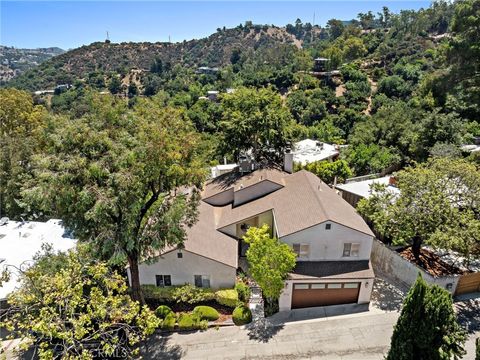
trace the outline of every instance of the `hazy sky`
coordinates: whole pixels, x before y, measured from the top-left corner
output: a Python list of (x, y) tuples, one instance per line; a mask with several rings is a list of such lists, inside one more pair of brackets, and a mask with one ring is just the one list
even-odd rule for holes
[(57, 46), (66, 49), (72, 48), (104, 40), (109, 30), (111, 42), (136, 41), (167, 41), (170, 35), (173, 42), (204, 37), (216, 31), (218, 27), (233, 27), (248, 20), (258, 23), (282, 26), (299, 18), (304, 22), (313, 22), (314, 11), (316, 24), (324, 25), (329, 18), (337, 18), (344, 20), (355, 18), (358, 13), (370, 10), (377, 12), (385, 5), (395, 12), (404, 9), (416, 9), (429, 6), (430, 1), (387, 1), (307, 1), (303, 2), (281, 1), (144, 1), (10, 1), (0, 0), (0, 44), (11, 46), (29, 48)]

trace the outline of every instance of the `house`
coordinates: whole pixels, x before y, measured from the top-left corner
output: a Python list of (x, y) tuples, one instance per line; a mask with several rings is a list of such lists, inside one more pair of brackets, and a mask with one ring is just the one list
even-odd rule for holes
[(41, 250), (42, 244), (47, 243), (52, 245), (54, 250), (65, 251), (75, 246), (75, 241), (66, 233), (61, 221), (62, 220), (52, 219), (45, 222), (27, 221), (23, 222), (11, 221), (4, 217), (0, 222), (0, 271), (7, 267), (11, 274), (10, 280), (0, 287), (0, 302), (6, 299), (7, 295), (13, 291), (18, 285), (18, 269), (27, 266), (37, 252)]
[(396, 182), (394, 176), (383, 176), (385, 177), (372, 178), (368, 178), (363, 177), (348, 179), (346, 183), (335, 186), (340, 192), (344, 200), (354, 207), (356, 207), (357, 204), (361, 199), (366, 198), (368, 199), (372, 194), (371, 185), (374, 184), (378, 184), (385, 185), (388, 191), (392, 192), (395, 195), (400, 195), (400, 190), (396, 186)]
[[(156, 257), (140, 264), (139, 268), (141, 284), (155, 284), (159, 286), (180, 285), (191, 283), (201, 287), (221, 288), (234, 286), (237, 268), (246, 266), (245, 256), (248, 245), (241, 239), (249, 227), (266, 224), (270, 227), (272, 235), (291, 246), (298, 256), (296, 266), (285, 282), (285, 288), (279, 300), (280, 310), (347, 303), (369, 303), (373, 284), (374, 274), (369, 260), (373, 238), (371, 230), (354, 209), (316, 176), (305, 170), (293, 173), (275, 168), (264, 168), (242, 173), (240, 168), (207, 181), (202, 192), (198, 222), (187, 230), (187, 238), (182, 248), (167, 249)], [(284, 167), (291, 170), (291, 164)]]
[(328, 64), (330, 60), (331, 59), (325, 58), (318, 57), (320, 58), (314, 58), (314, 66), (313, 70), (316, 72), (326, 72), (328, 69)]
[(332, 161), (339, 157), (339, 145), (333, 145), (310, 139), (305, 139), (294, 144), (293, 152), (293, 161), (302, 165), (306, 165), (308, 163), (325, 160)]
[(217, 74), (219, 70), (217, 67), (213, 67), (201, 66), (200, 68), (199, 66), (196, 72), (198, 74), (203, 74), (212, 75)]
[(223, 164), (221, 164), (211, 167), (211, 178), (215, 178), (219, 176), (232, 171), (239, 166), (236, 163), (228, 164), (226, 162)]

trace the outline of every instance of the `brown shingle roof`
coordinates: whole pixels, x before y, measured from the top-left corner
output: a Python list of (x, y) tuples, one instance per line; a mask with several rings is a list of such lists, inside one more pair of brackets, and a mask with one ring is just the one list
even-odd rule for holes
[(217, 207), (201, 201), (199, 207), (199, 218), (196, 224), (187, 230), (187, 239), (184, 243), (185, 250), (237, 268), (238, 258), (238, 241), (218, 230), (228, 225), (233, 224), (273, 209), (279, 238), (327, 221), (332, 221), (366, 234), (373, 236), (371, 230), (357, 212), (345, 201), (315, 175), (304, 170), (291, 174), (274, 169), (264, 169), (242, 176), (235, 174), (224, 174), (230, 176), (222, 176), (207, 183), (202, 194), (203, 199), (232, 187), (238, 187), (241, 183), (246, 187), (265, 179), (283, 185), (283, 187), (262, 197), (235, 207), (231, 204)]
[(204, 199), (215, 195), (232, 188), (236, 191), (250, 186), (264, 180), (268, 180), (278, 184), (283, 185), (283, 179), (286, 173), (275, 168), (268, 168), (254, 171), (254, 172), (242, 175), (242, 174), (236, 171), (229, 172), (211, 180), (206, 183), (202, 195)]
[(307, 171), (303, 170), (292, 174), (282, 172), (283, 176), (282, 180), (284, 187), (265, 196), (237, 207), (230, 205), (222, 207), (222, 215), (216, 227), (220, 228), (235, 223), (269, 210), (273, 208), (279, 237), (285, 236), (327, 221), (335, 222), (366, 234), (373, 236), (373, 234), (368, 226), (358, 213), (332, 189), (324, 183), (317, 176)]
[(333, 279), (366, 279), (374, 277), (374, 273), (369, 260), (361, 260), (357, 261), (298, 261), (293, 271), (289, 274), (288, 279), (292, 280), (318, 278)]
[(215, 207), (201, 201), (198, 208), (199, 216), (197, 223), (187, 230), (187, 239), (184, 243), (185, 250), (217, 261), (236, 268), (238, 264), (238, 241), (235, 239), (217, 230), (216, 224), (220, 216), (221, 208)]

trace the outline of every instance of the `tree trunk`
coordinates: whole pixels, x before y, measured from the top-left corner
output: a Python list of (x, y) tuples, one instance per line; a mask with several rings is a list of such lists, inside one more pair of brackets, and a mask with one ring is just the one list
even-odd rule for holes
[(132, 299), (139, 302), (141, 305), (145, 304), (145, 302), (142, 291), (140, 286), (139, 271), (138, 264), (138, 260), (136, 257), (128, 255), (128, 261), (130, 269), (130, 274), (132, 293)]
[(420, 253), (422, 242), (421, 238), (417, 235), (415, 236), (414, 236), (412, 240), (413, 240), (412, 247), (412, 252), (414, 256), (417, 263), (420, 263)]

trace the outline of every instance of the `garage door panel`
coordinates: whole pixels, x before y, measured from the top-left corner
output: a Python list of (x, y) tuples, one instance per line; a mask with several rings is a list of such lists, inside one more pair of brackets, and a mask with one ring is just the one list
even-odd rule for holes
[(360, 283), (318, 283), (316, 284), (294, 284), (292, 296), (292, 308), (304, 308), (309, 307), (333, 305), (353, 303), (357, 303), (360, 287)]

